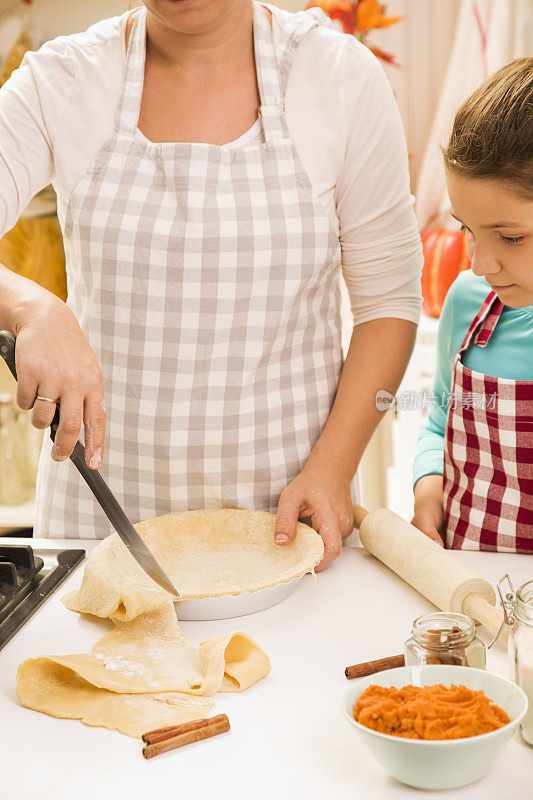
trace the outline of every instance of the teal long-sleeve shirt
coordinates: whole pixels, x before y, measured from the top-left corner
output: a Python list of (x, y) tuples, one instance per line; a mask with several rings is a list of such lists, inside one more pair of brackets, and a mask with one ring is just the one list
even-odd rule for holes
[[(450, 392), (454, 359), (461, 346), (468, 329), (490, 289), (485, 279), (474, 275), (470, 269), (459, 275), (448, 292), (439, 322), (434, 390), (436, 401), (429, 411), (427, 421), (418, 438), (414, 464), (413, 487), (420, 478), (429, 474), (442, 474), (447, 410), (447, 405), (440, 400)], [(471, 369), (494, 377), (518, 380), (533, 380), (533, 305), (518, 309), (505, 306), (495, 329), (486, 347), (481, 348), (471, 344), (462, 358), (463, 365)]]

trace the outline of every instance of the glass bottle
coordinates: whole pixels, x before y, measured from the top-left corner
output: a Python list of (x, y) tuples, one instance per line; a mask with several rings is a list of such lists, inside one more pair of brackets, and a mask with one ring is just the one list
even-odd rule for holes
[(15, 505), (27, 501), (33, 493), (24, 478), (24, 469), (25, 465), (24, 450), (25, 443), (22, 436), (17, 422), (14, 404), (9, 394), (0, 394), (0, 503)]
[(31, 413), (15, 407), (15, 414), (22, 444), (21, 451), (21, 458), (24, 462), (23, 475), (23, 480), (33, 492), (35, 489), (36, 480), (43, 439), (43, 430), (36, 429), (31, 423)]
[(530, 580), (520, 586), (512, 598), (508, 596), (511, 601), (512, 610), (510, 620), (512, 625), (508, 641), (509, 655), (509, 670), (511, 679), (521, 687), (528, 697), (530, 707), (520, 725), (520, 730), (523, 738), (528, 744), (533, 745), (533, 580)]
[(468, 666), (485, 670), (486, 661), (485, 647), (482, 641), (477, 638), (475, 623), (471, 618), (463, 614), (450, 612), (434, 612), (417, 618), (413, 624), (411, 637), (405, 644), (404, 650), (406, 666), (437, 664)]

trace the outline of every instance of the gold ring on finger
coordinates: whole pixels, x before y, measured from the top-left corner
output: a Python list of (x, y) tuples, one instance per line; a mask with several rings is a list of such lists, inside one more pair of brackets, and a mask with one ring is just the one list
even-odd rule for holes
[(56, 404), (58, 399), (54, 399), (42, 396), (38, 394), (37, 393), (36, 399), (44, 402), (52, 404)]

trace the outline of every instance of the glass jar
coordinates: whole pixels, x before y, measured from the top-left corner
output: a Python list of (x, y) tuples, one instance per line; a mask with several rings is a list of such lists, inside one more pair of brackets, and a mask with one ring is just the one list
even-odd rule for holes
[(512, 626), (508, 641), (509, 655), (509, 670), (511, 679), (521, 687), (528, 697), (530, 707), (520, 725), (520, 730), (523, 738), (528, 744), (533, 745), (533, 579), (523, 584), (515, 593), (512, 604)]
[(414, 622), (412, 629), (412, 636), (405, 644), (404, 650), (406, 666), (441, 664), (468, 666), (480, 669), (485, 669), (486, 661), (484, 644), (476, 635), (476, 629), (474, 621), (469, 617), (463, 614), (450, 612), (435, 612), (418, 617)]
[(25, 461), (24, 452), (25, 444), (16, 419), (15, 407), (10, 395), (0, 394), (0, 503), (14, 505), (27, 501), (32, 493), (31, 489), (25, 481)]

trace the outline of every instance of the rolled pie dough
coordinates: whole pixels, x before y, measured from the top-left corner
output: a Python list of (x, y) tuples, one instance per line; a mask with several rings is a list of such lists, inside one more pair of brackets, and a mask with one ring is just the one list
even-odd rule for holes
[[(58, 717), (81, 719), (85, 724), (110, 728), (137, 738), (147, 730), (204, 717), (213, 704), (212, 696), (218, 692), (241, 692), (268, 674), (271, 666), (265, 652), (245, 633), (224, 634), (201, 643), (197, 650), (188, 642), (178, 624), (173, 599), (143, 572), (115, 533), (101, 542), (93, 551), (87, 563), (80, 589), (62, 599), (68, 609), (112, 619), (116, 627), (97, 642), (90, 655), (45, 656), (25, 661), (18, 669), (17, 694), (22, 705)], [(274, 514), (227, 509), (167, 515), (136, 525), (138, 530), (184, 597), (193, 598), (233, 595), (276, 585), (312, 570), (323, 556), (323, 541), (315, 531), (299, 522), (295, 542), (282, 548), (273, 544)]]

